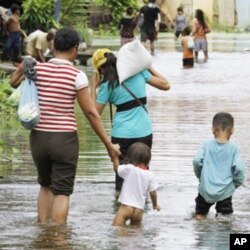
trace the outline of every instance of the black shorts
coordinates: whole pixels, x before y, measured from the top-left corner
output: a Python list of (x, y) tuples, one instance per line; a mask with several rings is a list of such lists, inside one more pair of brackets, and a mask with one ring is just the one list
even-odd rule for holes
[(183, 66), (186, 66), (193, 67), (194, 63), (194, 58), (184, 58), (183, 61)]
[[(221, 201), (216, 202), (216, 206), (215, 205), (216, 212), (224, 215), (228, 215), (233, 213), (232, 200), (232, 196), (229, 197)], [(203, 197), (199, 194), (198, 195), (195, 200), (196, 204), (196, 214), (207, 215), (211, 206), (215, 203), (207, 203)]]
[(38, 172), (38, 181), (40, 185), (45, 187), (49, 187), (54, 195), (68, 195), (72, 194), (73, 190), (76, 171), (78, 159), (79, 147), (77, 132), (44, 132), (40, 131), (32, 130), (30, 136), (30, 144), (32, 156), (36, 167)]
[[(125, 157), (126, 157), (129, 146), (136, 142), (141, 142), (145, 144), (149, 147), (151, 148), (152, 146), (153, 135), (152, 134), (148, 135), (149, 136), (138, 138), (130, 138), (132, 139), (124, 138), (120, 138), (112, 137), (111, 139), (113, 144), (119, 144), (120, 148), (121, 154), (119, 157), (119, 164), (124, 164), (125, 162)], [(120, 191), (123, 183), (123, 179), (121, 177), (116, 174), (116, 190)]]
[(177, 31), (176, 30), (175, 35), (178, 39), (179, 37), (182, 33), (182, 31)]

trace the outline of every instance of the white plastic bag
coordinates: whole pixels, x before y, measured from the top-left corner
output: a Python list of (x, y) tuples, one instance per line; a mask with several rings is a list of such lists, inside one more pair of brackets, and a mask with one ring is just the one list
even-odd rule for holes
[(40, 117), (40, 113), (38, 97), (37, 89), (35, 83), (31, 80), (26, 78), (23, 84), (21, 95), (20, 99), (17, 114), (18, 112), (18, 117), (22, 125), (27, 129), (33, 129), (39, 121)]
[(119, 78), (119, 82), (121, 83), (125, 80), (134, 75), (140, 72), (145, 69), (147, 69), (151, 66), (152, 62), (152, 57), (145, 47), (137, 40), (135, 40), (122, 46), (118, 53), (117, 58), (117, 70)]
[(18, 107), (21, 95), (23, 85), (23, 81), (18, 87), (19, 88), (14, 89), (14, 90), (10, 96), (8, 98), (8, 104), (12, 106), (13, 107)]
[(188, 49), (194, 49), (194, 45), (195, 47), (194, 42), (194, 41), (193, 37), (189, 36), (187, 36), (187, 45)]

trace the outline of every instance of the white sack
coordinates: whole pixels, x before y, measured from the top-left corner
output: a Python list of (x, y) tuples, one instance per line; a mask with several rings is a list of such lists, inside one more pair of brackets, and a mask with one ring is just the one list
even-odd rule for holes
[(135, 41), (126, 44), (122, 46), (118, 53), (117, 58), (117, 70), (119, 78), (119, 82), (121, 83), (125, 80), (134, 75), (140, 72), (145, 69), (147, 69), (151, 66), (152, 62), (152, 57), (145, 47), (137, 40), (133, 40)]

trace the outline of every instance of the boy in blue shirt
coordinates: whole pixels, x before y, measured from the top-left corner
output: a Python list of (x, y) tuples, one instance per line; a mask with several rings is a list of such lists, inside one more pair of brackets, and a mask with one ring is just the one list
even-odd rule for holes
[(233, 214), (232, 200), (232, 196), (236, 188), (243, 184), (244, 178), (244, 172), (245, 166), (241, 159), (239, 150), (237, 146), (229, 140), (234, 130), (234, 119), (231, 114), (222, 112), (216, 114), (213, 119), (212, 130), (215, 138), (205, 141), (201, 146), (193, 162), (193, 165), (195, 174), (199, 180), (198, 195), (195, 200), (196, 202), (196, 208), (195, 219), (200, 220), (205, 219), (211, 206), (216, 203), (215, 207), (217, 214), (228, 215)]

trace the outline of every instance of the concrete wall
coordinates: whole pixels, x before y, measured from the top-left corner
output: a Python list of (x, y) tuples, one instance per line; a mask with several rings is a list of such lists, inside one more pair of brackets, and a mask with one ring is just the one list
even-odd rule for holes
[(235, 0), (226, 0), (226, 4), (225, 5), (225, 0), (218, 0), (218, 9), (219, 13), (218, 18), (218, 23), (224, 25), (232, 27), (234, 27), (236, 23), (235, 8)]
[[(205, 15), (208, 19), (210, 23), (212, 22), (213, 18), (213, 0), (193, 0), (193, 12), (194, 14), (196, 9), (200, 9), (203, 10), (203, 11)], [(227, 1), (229, 0), (225, 0)]]
[(210, 24), (217, 22), (218, 24), (233, 27), (237, 25), (238, 27), (245, 28), (247, 27), (250, 28), (250, 0), (157, 0), (157, 2), (161, 8), (162, 12), (167, 15), (168, 19), (173, 20), (176, 15), (176, 10), (178, 6), (183, 5), (185, 14), (189, 20), (193, 20), (195, 11), (198, 8), (203, 10)]
[(241, 28), (250, 28), (250, 14), (249, 16), (250, 10), (250, 0), (237, 0), (236, 3), (237, 17), (238, 21), (237, 26)]

